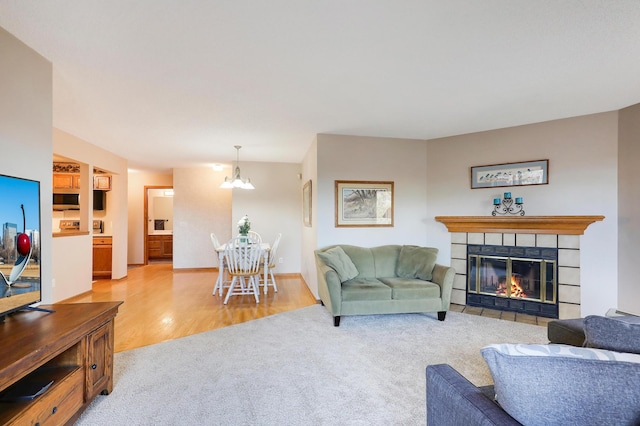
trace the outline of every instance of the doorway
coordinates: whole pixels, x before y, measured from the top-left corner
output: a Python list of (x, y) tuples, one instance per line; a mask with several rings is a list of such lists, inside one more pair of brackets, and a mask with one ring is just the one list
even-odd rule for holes
[(144, 186), (144, 264), (155, 263), (172, 263), (173, 259), (173, 186)]

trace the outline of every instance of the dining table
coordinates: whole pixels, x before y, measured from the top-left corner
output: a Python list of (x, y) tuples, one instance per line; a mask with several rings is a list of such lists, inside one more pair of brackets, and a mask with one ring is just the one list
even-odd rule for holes
[[(218, 253), (219, 268), (219, 272), (214, 289), (213, 294), (215, 294), (216, 290), (220, 290), (221, 297), (223, 293), (223, 289), (224, 265), (224, 255), (227, 247), (227, 243), (221, 245), (214, 250)], [(269, 254), (271, 247), (270, 243), (266, 242), (260, 243), (260, 247), (264, 253), (263, 258), (263, 263), (264, 283), (267, 283), (268, 276)], [(264, 284), (264, 294), (267, 294), (267, 290), (268, 286)]]

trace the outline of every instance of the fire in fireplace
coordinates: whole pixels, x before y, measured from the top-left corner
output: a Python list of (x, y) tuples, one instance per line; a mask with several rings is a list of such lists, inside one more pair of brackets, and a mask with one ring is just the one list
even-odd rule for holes
[(558, 318), (557, 294), (557, 248), (520, 247), (480, 245), (467, 245), (468, 267), (467, 305), (501, 310), (518, 312), (554, 318)]

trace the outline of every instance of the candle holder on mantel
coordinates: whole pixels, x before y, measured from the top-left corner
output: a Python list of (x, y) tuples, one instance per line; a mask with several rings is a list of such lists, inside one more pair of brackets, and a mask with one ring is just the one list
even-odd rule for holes
[(492, 214), (493, 216), (500, 215), (505, 215), (507, 214), (524, 216), (525, 212), (523, 208), (523, 198), (519, 197), (515, 198), (515, 204), (510, 192), (505, 192), (502, 200), (499, 198), (494, 198), (493, 202), (494, 208)]

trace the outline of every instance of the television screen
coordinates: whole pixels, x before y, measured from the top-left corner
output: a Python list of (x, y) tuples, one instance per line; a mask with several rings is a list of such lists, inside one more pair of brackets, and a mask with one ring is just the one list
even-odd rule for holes
[(0, 175), (0, 225), (2, 226), (0, 246), (0, 321), (7, 314), (35, 303), (41, 301), (40, 232), (40, 183), (36, 181), (4, 175)]

